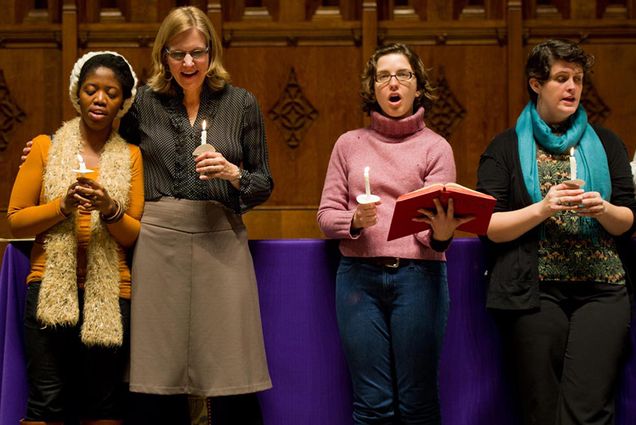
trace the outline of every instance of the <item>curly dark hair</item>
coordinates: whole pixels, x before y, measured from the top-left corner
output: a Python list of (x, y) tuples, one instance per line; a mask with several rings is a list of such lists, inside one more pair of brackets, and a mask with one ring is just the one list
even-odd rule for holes
[(78, 91), (77, 96), (88, 74), (100, 67), (104, 67), (112, 70), (121, 85), (122, 89), (123, 99), (128, 99), (131, 95), (135, 82), (129, 66), (123, 58), (119, 56), (107, 53), (103, 54), (99, 54), (92, 57), (85, 62), (80, 72), (78, 83)]
[(414, 112), (421, 106), (428, 109), (437, 98), (434, 94), (435, 89), (431, 83), (423, 63), (419, 56), (409, 46), (399, 43), (396, 43), (379, 47), (372, 55), (367, 62), (361, 76), (361, 86), (362, 110), (368, 114), (374, 111), (381, 112), (381, 108), (377, 102), (375, 95), (375, 78), (377, 70), (377, 64), (380, 57), (390, 54), (403, 54), (408, 60), (416, 77), (417, 83), (416, 89), (420, 94), (415, 98), (413, 106)]
[(569, 40), (561, 39), (549, 39), (535, 46), (529, 54), (525, 69), (527, 85), (527, 90), (533, 103), (537, 103), (537, 94), (532, 89), (529, 83), (530, 79), (535, 78), (541, 85), (549, 79), (551, 67), (556, 61), (560, 60), (578, 65), (582, 68), (584, 75), (584, 80), (589, 73), (594, 63), (594, 56), (585, 52), (578, 43)]

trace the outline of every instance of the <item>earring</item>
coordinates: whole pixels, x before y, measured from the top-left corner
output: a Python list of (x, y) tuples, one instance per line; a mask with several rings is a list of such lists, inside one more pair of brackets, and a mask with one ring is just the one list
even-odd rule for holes
[(172, 80), (173, 76), (169, 70), (165, 70), (164, 75), (164, 79), (168, 82), (170, 82)]

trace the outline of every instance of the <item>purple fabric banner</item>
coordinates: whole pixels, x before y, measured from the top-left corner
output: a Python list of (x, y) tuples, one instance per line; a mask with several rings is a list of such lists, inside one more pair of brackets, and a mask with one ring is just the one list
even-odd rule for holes
[[(335, 318), (335, 274), (339, 256), (336, 241), (310, 240), (250, 241), (258, 281), (266, 349), (274, 388), (259, 394), (266, 425), (351, 425), (351, 392), (348, 373), (341, 349)], [(503, 372), (499, 338), (493, 321), (485, 307), (485, 290), (482, 247), (478, 239), (456, 239), (447, 253), (451, 306), (440, 371), (440, 387), (443, 421), (444, 425), (508, 425), (516, 423), (510, 386)], [(29, 267), (28, 256), (16, 246), (10, 244), (5, 251), (0, 278), (0, 317), (4, 318), (0, 331), (2, 368), (0, 372), (0, 425), (16, 425), (24, 412), (26, 388), (21, 332), (25, 287), (23, 282)], [(617, 425), (630, 425), (636, 416), (636, 356), (630, 351), (617, 400)], [(632, 347), (636, 342), (636, 330), (632, 327), (631, 336)]]
[(7, 246), (3, 257), (2, 268), (0, 272), (0, 357), (1, 361), (0, 380), (0, 425), (17, 425), (25, 412), (27, 396), (26, 374), (22, 338), (22, 323), (26, 291), (25, 280), (30, 268), (29, 255), (31, 243), (13, 243)]

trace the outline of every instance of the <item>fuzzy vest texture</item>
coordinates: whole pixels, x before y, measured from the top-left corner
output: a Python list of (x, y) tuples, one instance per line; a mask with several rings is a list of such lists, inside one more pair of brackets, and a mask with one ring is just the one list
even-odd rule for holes
[[(121, 346), (123, 341), (123, 328), (119, 304), (119, 291), (120, 277), (118, 263), (117, 243), (111, 236), (96, 210), (91, 212), (90, 239), (87, 250), (87, 271), (85, 284), (81, 338), (86, 346)], [(47, 255), (37, 308), (37, 318), (46, 326), (75, 325), (79, 322), (79, 306), (77, 280), (77, 238), (75, 233), (77, 212), (75, 211), (66, 219), (50, 229), (45, 238), (44, 247)], [(81, 148), (80, 117), (63, 124), (54, 136), (43, 178), (43, 196), (46, 203), (65, 196), (69, 186), (75, 182), (77, 176), (73, 169), (77, 162), (77, 155)], [(114, 129), (100, 154), (100, 169), (98, 181), (107, 191), (110, 197), (119, 203), (124, 210), (128, 209), (131, 175), (130, 149), (125, 142)]]

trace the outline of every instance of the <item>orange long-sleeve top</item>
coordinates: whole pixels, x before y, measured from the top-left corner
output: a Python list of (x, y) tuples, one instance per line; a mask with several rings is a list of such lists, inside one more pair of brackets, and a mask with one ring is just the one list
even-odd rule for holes
[[(43, 196), (43, 176), (47, 161), (51, 140), (49, 136), (41, 135), (34, 139), (31, 151), (18, 173), (11, 194), (8, 211), (8, 222), (13, 236), (21, 238), (36, 237), (31, 253), (31, 270), (26, 282), (41, 281), (45, 271), (46, 255), (44, 247), (44, 240), (48, 230), (66, 218), (61, 210), (61, 197), (45, 203)], [(130, 270), (126, 260), (126, 250), (132, 247), (136, 240), (140, 229), (140, 219), (144, 208), (143, 173), (141, 151), (137, 146), (129, 145), (131, 160), (131, 183), (129, 207), (122, 219), (115, 223), (106, 225), (109, 232), (118, 245), (117, 249), (120, 275), (120, 297), (130, 299), (131, 283)], [(90, 238), (90, 212), (80, 212), (76, 221), (76, 232), (78, 244), (77, 263), (77, 279), (79, 287), (83, 287), (86, 273), (87, 249)], [(97, 179), (100, 170), (96, 169), (86, 177)]]

